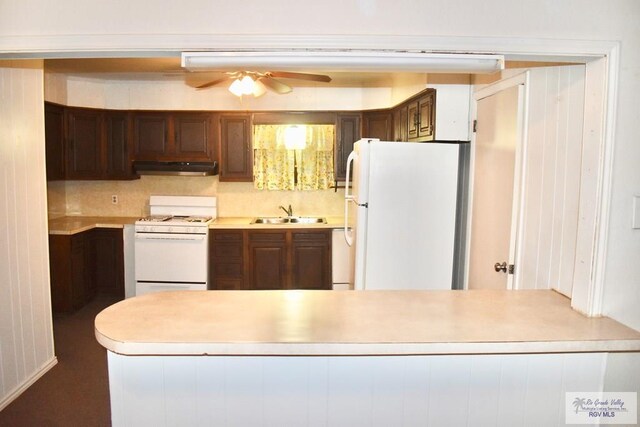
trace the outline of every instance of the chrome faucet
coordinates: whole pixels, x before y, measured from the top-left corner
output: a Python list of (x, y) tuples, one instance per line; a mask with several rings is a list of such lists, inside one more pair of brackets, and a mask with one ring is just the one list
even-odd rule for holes
[(292, 217), (293, 216), (293, 212), (291, 204), (290, 206), (289, 204), (288, 209), (281, 205), (278, 207), (286, 212), (288, 217)]

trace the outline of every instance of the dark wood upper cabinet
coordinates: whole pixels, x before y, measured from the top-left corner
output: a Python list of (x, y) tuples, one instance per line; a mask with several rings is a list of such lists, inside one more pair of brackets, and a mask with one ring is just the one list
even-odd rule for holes
[(130, 116), (128, 112), (59, 106), (55, 104), (45, 103), (45, 133), (48, 180), (62, 179), (79, 180), (134, 179), (131, 167), (131, 155)]
[(346, 167), (347, 159), (353, 148), (353, 144), (360, 139), (361, 119), (361, 114), (345, 113), (337, 113), (336, 145), (334, 152), (334, 173), (336, 181), (344, 181), (346, 177)]
[(134, 160), (151, 161), (211, 161), (215, 159), (215, 127), (212, 113), (201, 112), (136, 112), (134, 116), (134, 133), (135, 149)]
[(200, 114), (196, 113), (175, 113), (173, 118), (175, 149), (176, 157), (192, 160), (202, 159), (203, 161), (212, 159), (212, 153), (214, 145), (214, 133), (212, 115), (207, 113)]
[(67, 111), (67, 122), (66, 179), (98, 179), (102, 178), (102, 128), (103, 114), (98, 110), (94, 110), (70, 108)]
[(382, 141), (391, 141), (393, 128), (392, 125), (393, 118), (390, 111), (378, 111), (374, 112), (367, 112), (363, 113), (362, 138), (376, 138)]
[(428, 89), (416, 99), (412, 100), (407, 104), (408, 112), (408, 140), (413, 141), (429, 141), (434, 139), (435, 133), (435, 101), (436, 93), (434, 89)]
[(58, 105), (45, 103), (45, 138), (46, 160), (46, 175), (48, 181), (61, 180), (65, 180), (65, 151), (64, 142), (65, 138), (64, 113), (64, 108)]
[(408, 105), (401, 105), (393, 110), (393, 126), (394, 124), (393, 139), (395, 141), (408, 141)]
[(134, 138), (135, 152), (134, 156), (135, 160), (159, 160), (169, 154), (168, 138), (169, 132), (169, 115), (165, 113), (136, 113), (134, 116)]
[(251, 116), (248, 114), (240, 115), (222, 115), (220, 118), (220, 174), (219, 178), (221, 182), (228, 181), (242, 181), (249, 182), (253, 181), (253, 158), (251, 136)]
[(104, 121), (106, 130), (105, 156), (106, 164), (106, 174), (108, 178), (113, 178), (130, 179), (133, 175), (131, 164), (129, 125), (130, 121), (128, 113), (124, 112), (119, 112), (111, 111), (105, 113), (105, 117)]

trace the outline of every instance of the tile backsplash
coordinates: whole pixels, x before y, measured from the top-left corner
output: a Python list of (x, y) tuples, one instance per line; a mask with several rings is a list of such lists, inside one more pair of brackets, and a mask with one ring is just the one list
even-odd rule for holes
[[(49, 214), (50, 218), (64, 215), (101, 216), (143, 216), (148, 214), (149, 195), (216, 195), (218, 199), (218, 217), (246, 217), (262, 215), (279, 215), (284, 213), (277, 206), (291, 204), (296, 215), (342, 216), (344, 189), (311, 191), (268, 191), (255, 189), (252, 183), (220, 183), (217, 176), (207, 177), (160, 176), (143, 176), (139, 180), (127, 181), (64, 181), (48, 183), (48, 196)], [(118, 196), (118, 204), (112, 204), (112, 195)]]

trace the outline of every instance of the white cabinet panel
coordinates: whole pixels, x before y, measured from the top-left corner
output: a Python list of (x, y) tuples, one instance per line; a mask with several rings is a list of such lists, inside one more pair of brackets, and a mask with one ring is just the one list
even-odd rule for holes
[[(640, 354), (634, 353), (621, 357), (604, 353), (489, 355), (347, 356), (322, 357), (288, 356), (259, 357), (251, 356), (181, 356), (169, 357), (147, 356), (123, 356), (109, 352), (109, 376), (113, 427), (143, 425), (166, 426), (180, 425), (199, 426), (273, 425), (282, 426), (385, 426), (389, 425), (408, 426), (436, 425), (441, 426), (474, 425), (517, 426), (529, 425), (564, 426), (565, 391), (601, 391), (606, 384), (608, 390), (636, 389)], [(630, 366), (632, 373), (629, 381), (622, 375)], [(613, 358), (612, 369), (608, 368), (608, 356)]]

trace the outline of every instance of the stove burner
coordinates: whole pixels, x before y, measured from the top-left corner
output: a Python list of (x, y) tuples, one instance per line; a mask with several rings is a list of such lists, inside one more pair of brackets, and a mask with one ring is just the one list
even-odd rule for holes
[(161, 222), (170, 220), (173, 217), (170, 215), (152, 215), (142, 218), (140, 218), (139, 221), (148, 221)]
[(150, 216), (138, 219), (141, 222), (174, 222), (178, 223), (182, 222), (191, 223), (205, 223), (209, 222), (213, 218), (210, 216), (183, 216), (161, 215), (150, 215)]

